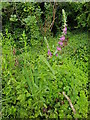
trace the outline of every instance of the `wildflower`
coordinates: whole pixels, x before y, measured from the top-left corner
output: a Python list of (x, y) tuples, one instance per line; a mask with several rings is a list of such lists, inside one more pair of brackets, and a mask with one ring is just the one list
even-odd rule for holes
[(50, 54), (50, 50), (48, 50), (48, 56)]
[(51, 54), (50, 50), (48, 50), (48, 54), (51, 58), (52, 56), (52, 52)]
[(58, 54), (55, 55), (58, 56)]
[(67, 27), (65, 25), (65, 29), (64, 27), (63, 32), (66, 32), (67, 31)]
[(65, 26), (64, 30), (63, 28), (63, 33), (66, 34), (67, 34), (67, 27)]
[(66, 40), (65, 39), (65, 36), (63, 36), (59, 39), (62, 41)]
[(57, 47), (57, 50), (60, 51), (61, 51), (61, 48)]
[(64, 43), (59, 41), (58, 44), (60, 44), (62, 47), (63, 44)]
[(64, 31), (65, 36), (67, 33), (67, 31)]

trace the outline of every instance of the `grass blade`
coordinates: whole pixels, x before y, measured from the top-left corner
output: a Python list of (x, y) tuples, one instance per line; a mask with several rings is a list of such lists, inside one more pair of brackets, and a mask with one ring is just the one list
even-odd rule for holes
[(48, 67), (55, 76), (55, 71), (54, 71), (49, 63), (43, 55), (40, 55), (40, 60), (42, 60)]

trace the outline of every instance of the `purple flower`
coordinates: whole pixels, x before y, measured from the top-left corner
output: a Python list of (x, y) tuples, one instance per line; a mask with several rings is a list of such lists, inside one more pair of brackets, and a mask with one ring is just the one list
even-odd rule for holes
[(52, 57), (52, 53), (50, 51), (50, 57)]
[(58, 56), (58, 54), (55, 55)]
[(63, 33), (67, 34), (67, 27), (65, 26), (64, 30), (63, 28)]
[(67, 34), (67, 30), (66, 32), (63, 33)]
[(50, 50), (48, 50), (48, 56), (50, 54)]
[(52, 56), (52, 52), (51, 54), (50, 50), (48, 50), (48, 54), (51, 58)]
[(63, 36), (59, 39), (62, 41), (66, 40), (65, 39), (65, 36)]
[(58, 44), (60, 44), (62, 47), (63, 44), (64, 43), (59, 41)]
[(58, 47), (57, 46), (57, 50), (60, 51), (62, 49)]
[(65, 29), (64, 27), (63, 31), (67, 31), (67, 27), (65, 25)]

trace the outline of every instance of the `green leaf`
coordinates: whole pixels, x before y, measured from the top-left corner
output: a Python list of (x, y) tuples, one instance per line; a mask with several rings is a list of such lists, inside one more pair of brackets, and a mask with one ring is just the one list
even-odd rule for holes
[(55, 71), (54, 71), (49, 63), (43, 55), (38, 56), (40, 57), (40, 61), (41, 59), (48, 67), (55, 76)]

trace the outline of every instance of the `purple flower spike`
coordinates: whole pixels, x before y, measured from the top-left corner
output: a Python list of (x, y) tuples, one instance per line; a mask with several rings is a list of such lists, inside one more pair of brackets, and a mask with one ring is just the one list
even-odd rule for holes
[(57, 50), (60, 51), (61, 51), (61, 48), (57, 47)]
[(66, 40), (65, 39), (65, 36), (63, 36), (59, 39), (62, 41)]
[(58, 45), (59, 43), (62, 47), (63, 43), (64, 42), (58, 42)]

